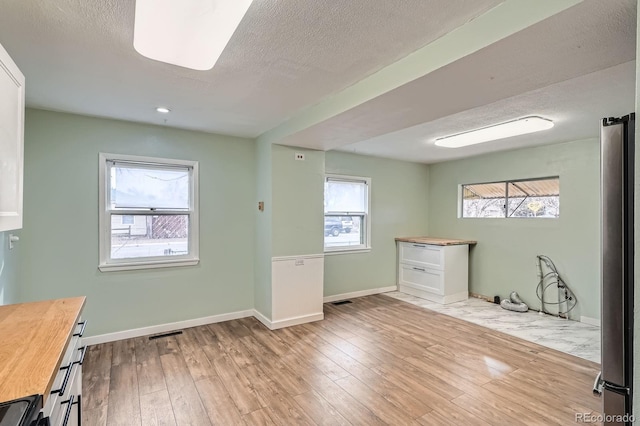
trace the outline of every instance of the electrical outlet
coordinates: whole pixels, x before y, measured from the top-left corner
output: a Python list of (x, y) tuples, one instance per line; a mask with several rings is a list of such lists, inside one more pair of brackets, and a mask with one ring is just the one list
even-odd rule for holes
[(305, 155), (302, 153), (295, 153), (295, 160), (304, 161), (305, 159)]

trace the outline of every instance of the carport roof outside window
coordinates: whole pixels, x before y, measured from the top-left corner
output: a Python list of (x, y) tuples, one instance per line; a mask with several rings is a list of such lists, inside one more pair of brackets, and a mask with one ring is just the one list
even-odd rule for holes
[(151, 59), (196, 70), (210, 70), (216, 63), (251, 4), (253, 0), (136, 0), (134, 32), (134, 48), (140, 54)]

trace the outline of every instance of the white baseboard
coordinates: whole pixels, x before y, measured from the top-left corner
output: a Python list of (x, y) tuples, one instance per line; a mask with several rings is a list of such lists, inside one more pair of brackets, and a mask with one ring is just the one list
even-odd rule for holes
[[(83, 337), (82, 341), (85, 345), (89, 346), (121, 340), (138, 337), (179, 330), (187, 328), (220, 322), (249, 317), (253, 316), (267, 327), (272, 330), (305, 323), (322, 320), (324, 316), (323, 312), (319, 313), (284, 319), (282, 320), (272, 321), (256, 309), (241, 311), (163, 324), (139, 328), (93, 336)], [(323, 303), (347, 299), (388, 292), (397, 290), (396, 285), (324, 297)]]
[(268, 328), (271, 330), (307, 323), (322, 320), (324, 319), (324, 313), (320, 313), (301, 316), (297, 317), (274, 321), (269, 320), (265, 315), (254, 309), (254, 317)]
[(268, 317), (263, 314), (257, 310), (255, 308), (253, 311), (253, 316), (264, 325), (268, 328), (272, 330), (272, 324)]
[(580, 318), (580, 322), (587, 324), (596, 326), (600, 327), (601, 326), (601, 322), (600, 319), (591, 318), (589, 317), (581, 316)]
[(216, 315), (194, 319), (175, 322), (117, 332), (93, 336), (83, 337), (81, 342), (88, 346), (121, 340), (138, 337), (179, 330), (186, 328), (194, 327), (209, 324), (253, 316), (256, 310), (250, 309), (251, 310), (240, 311), (224, 314)]
[(323, 320), (324, 318), (324, 313), (319, 313), (301, 316), (297, 317), (274, 321), (272, 323), (272, 327), (269, 328), (273, 330), (306, 323)]
[(392, 286), (384, 287), (365, 290), (335, 295), (324, 297), (323, 300), (324, 303), (332, 302), (347, 299), (361, 297), (375, 294), (384, 293), (397, 290), (397, 285)]

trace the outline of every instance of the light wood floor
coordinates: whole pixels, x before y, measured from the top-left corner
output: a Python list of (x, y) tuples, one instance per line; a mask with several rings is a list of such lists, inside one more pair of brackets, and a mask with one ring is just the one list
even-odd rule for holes
[(187, 329), (181, 335), (153, 340), (138, 338), (94, 346), (89, 349), (83, 370), (83, 395), (84, 425), (159, 425), (308, 424), (365, 425), (390, 424), (459, 425), (574, 424), (576, 413), (599, 413), (601, 400), (591, 394), (592, 382), (599, 368), (597, 364), (384, 296), (378, 295), (353, 299), (353, 303), (337, 306), (326, 304), (324, 321), (271, 331), (254, 319), (249, 318)]

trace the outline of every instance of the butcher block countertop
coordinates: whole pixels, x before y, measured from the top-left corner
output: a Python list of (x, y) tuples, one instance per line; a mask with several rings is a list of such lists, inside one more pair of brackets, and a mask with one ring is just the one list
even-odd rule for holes
[(78, 322), (86, 297), (62, 299), (0, 306), (0, 402), (12, 400), (36, 394), (43, 394), (43, 404), (45, 404), (69, 342)]
[(406, 242), (423, 244), (443, 246), (458, 245), (473, 245), (477, 244), (477, 241), (469, 240), (464, 240), (450, 239), (434, 237), (403, 237), (394, 239), (398, 242)]

